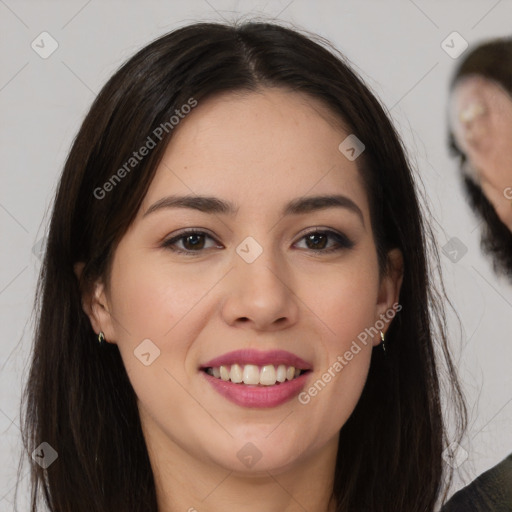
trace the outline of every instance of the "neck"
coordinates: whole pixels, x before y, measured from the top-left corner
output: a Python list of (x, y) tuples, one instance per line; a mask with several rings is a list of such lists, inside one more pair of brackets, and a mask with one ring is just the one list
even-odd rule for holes
[(263, 468), (246, 473), (242, 473), (226, 468), (206, 459), (198, 460), (164, 436), (160, 439), (147, 440), (148, 451), (154, 475), (159, 512), (218, 512), (232, 509), (247, 512), (305, 512), (335, 512), (335, 503), (331, 500), (338, 441), (338, 435), (311, 456), (300, 458), (285, 468), (267, 470)]

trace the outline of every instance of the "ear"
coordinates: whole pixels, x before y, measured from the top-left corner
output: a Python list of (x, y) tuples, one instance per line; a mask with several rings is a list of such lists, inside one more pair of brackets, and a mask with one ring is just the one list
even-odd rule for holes
[[(378, 300), (376, 306), (376, 311), (377, 315), (376, 322), (377, 325), (384, 324), (382, 331), (384, 335), (389, 328), (392, 320), (397, 310), (397, 306), (399, 299), (400, 291), (403, 280), (403, 256), (400, 249), (396, 248), (388, 251), (388, 267), (386, 273), (382, 276), (379, 289)], [(374, 341), (374, 347), (381, 342), (380, 335)], [(393, 316), (388, 312), (393, 311)]]
[[(107, 342), (113, 342), (115, 338), (109, 303), (104, 284), (101, 280), (97, 280), (88, 291), (82, 291), (82, 298), (81, 300), (82, 308), (88, 317), (92, 327), (96, 333), (103, 332)], [(85, 265), (83, 262), (79, 262), (74, 265), (74, 272), (80, 283), (80, 278)]]
[(488, 150), (489, 146), (493, 141), (490, 122), (491, 118), (490, 113), (492, 106), (485, 93), (486, 89), (485, 85), (480, 85), (464, 92), (466, 85), (462, 85), (462, 98), (461, 93), (460, 86), (456, 86), (450, 100), (450, 122), (457, 144), (462, 150), (465, 153), (472, 157)]

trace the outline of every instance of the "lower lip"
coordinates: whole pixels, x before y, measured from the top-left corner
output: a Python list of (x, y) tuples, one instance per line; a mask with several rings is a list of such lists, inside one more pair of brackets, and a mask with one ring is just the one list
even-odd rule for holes
[(272, 386), (259, 386), (253, 385), (237, 384), (214, 377), (203, 371), (200, 371), (216, 391), (232, 402), (243, 407), (264, 408), (269, 408), (278, 406), (290, 400), (304, 388), (306, 380), (310, 372), (309, 371), (290, 381), (286, 381)]

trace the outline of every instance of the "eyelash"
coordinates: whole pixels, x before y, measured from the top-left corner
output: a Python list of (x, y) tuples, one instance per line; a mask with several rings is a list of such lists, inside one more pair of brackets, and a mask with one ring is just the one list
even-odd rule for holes
[[(317, 234), (323, 234), (335, 239), (337, 243), (337, 246), (326, 249), (310, 249), (308, 250), (316, 254), (327, 254), (347, 249), (351, 249), (355, 244), (346, 236), (328, 229), (315, 229), (303, 235), (300, 239), (301, 240), (310, 235)], [(191, 235), (205, 235), (213, 240), (215, 240), (209, 234), (203, 231), (194, 229), (190, 229), (162, 243), (162, 247), (170, 250), (176, 253), (185, 254), (188, 256), (195, 256), (205, 251), (205, 249), (195, 251), (178, 249), (171, 246), (175, 243)]]

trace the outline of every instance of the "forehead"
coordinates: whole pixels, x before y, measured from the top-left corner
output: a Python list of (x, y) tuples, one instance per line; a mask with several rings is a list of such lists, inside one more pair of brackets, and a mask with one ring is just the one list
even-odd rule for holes
[(184, 193), (206, 193), (238, 199), (240, 204), (282, 203), (284, 198), (300, 196), (309, 193), (331, 193), (335, 188), (361, 202), (360, 207), (365, 207), (366, 194), (356, 161), (351, 161), (337, 148), (350, 133), (348, 126), (321, 102), (305, 94), (278, 89), (265, 89), (257, 92), (227, 93), (200, 102), (193, 112), (181, 121), (169, 144), (146, 197), (145, 204), (158, 198), (164, 191)]
[(455, 85), (452, 92), (452, 101), (460, 108), (472, 102), (479, 102), (491, 105), (498, 104), (504, 100), (512, 101), (512, 96), (497, 82), (479, 75), (469, 75), (459, 80)]
[[(472, 144), (483, 143), (485, 135), (498, 134), (504, 122), (509, 123), (510, 113), (512, 106), (512, 98), (504, 88), (498, 83), (478, 75), (470, 75), (461, 79), (454, 87), (452, 92), (449, 111), (450, 125), (461, 149), (466, 152), (469, 150), (470, 141), (466, 137), (473, 136)], [(478, 140), (474, 139), (478, 132)]]

